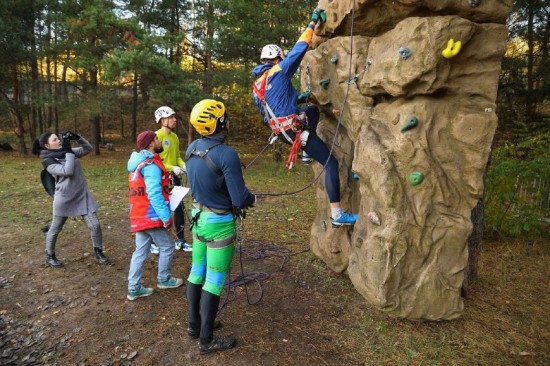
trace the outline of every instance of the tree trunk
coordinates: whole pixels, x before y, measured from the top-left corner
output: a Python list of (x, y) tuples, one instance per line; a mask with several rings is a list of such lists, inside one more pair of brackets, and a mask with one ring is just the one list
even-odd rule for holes
[[(90, 124), (92, 136), (92, 144), (94, 147), (94, 151), (95, 155), (100, 155), (100, 137), (101, 139), (100, 130), (100, 116), (98, 112), (91, 112), (90, 119)], [(94, 94), (97, 92), (98, 86), (98, 72), (97, 68), (92, 68), (89, 72), (91, 89)]]
[(31, 97), (29, 101), (31, 113), (30, 120), (29, 137), (32, 142), (36, 138), (37, 126), (43, 125), (42, 117), (40, 112), (39, 101), (41, 93), (39, 83), (39, 69), (37, 57), (36, 46), (36, 40), (33, 32), (33, 36), (31, 40), (31, 54), (30, 58), (31, 70)]
[(535, 53), (534, 44), (534, 18), (535, 8), (534, 0), (528, 0), (528, 13), (527, 36), (528, 52), (527, 75), (527, 86), (526, 115), (529, 121), (531, 121), (534, 115), (535, 106), (534, 97), (534, 51)]
[(139, 91), (138, 74), (136, 70), (134, 73), (134, 77), (132, 91), (132, 114), (131, 129), (131, 133), (132, 141), (136, 141), (137, 137), (137, 113), (138, 95)]
[(468, 263), (465, 272), (464, 281), (462, 287), (462, 292), (463, 296), (467, 296), (468, 292), (475, 281), (477, 277), (478, 258), (480, 254), (483, 231), (484, 209), (484, 198), (482, 197), (474, 208), (471, 213), (471, 220), (473, 225), (473, 229), (467, 241), (468, 249)]
[(25, 136), (24, 119), (20, 112), (20, 102), (19, 87), (17, 69), (17, 65), (13, 63), (12, 68), (12, 79), (13, 99), (12, 110), (16, 118), (16, 134), (18, 138), (18, 142), (19, 150), (20, 154), (24, 155), (28, 155), (28, 153), (25, 142)]

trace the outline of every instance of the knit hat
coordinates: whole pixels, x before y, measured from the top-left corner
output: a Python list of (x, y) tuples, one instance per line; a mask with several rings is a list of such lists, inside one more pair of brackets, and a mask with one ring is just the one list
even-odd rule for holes
[(139, 134), (137, 138), (137, 146), (139, 150), (147, 149), (150, 143), (154, 140), (156, 136), (155, 132), (151, 131), (144, 131)]

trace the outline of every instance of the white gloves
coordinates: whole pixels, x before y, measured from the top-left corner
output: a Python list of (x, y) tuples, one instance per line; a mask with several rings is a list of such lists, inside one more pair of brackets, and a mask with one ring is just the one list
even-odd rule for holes
[(172, 172), (178, 176), (180, 176), (186, 173), (186, 170), (184, 168), (177, 166), (173, 166), (172, 171)]

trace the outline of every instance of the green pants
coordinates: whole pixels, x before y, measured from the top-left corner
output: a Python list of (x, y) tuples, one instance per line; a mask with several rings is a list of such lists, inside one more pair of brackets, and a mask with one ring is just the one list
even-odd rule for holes
[[(234, 216), (231, 214), (218, 214), (210, 212), (201, 211), (198, 219), (195, 223), (192, 230), (193, 234), (192, 265), (188, 281), (194, 284), (203, 286), (203, 290), (207, 291), (215, 295), (220, 296), (235, 252), (235, 245), (234, 240), (236, 233)], [(200, 211), (193, 209), (192, 214), (193, 218)]]

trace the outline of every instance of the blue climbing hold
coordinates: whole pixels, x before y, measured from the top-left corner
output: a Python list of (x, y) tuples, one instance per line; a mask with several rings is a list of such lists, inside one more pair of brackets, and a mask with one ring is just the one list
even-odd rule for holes
[(399, 53), (402, 59), (408, 59), (412, 54), (412, 52), (407, 47), (401, 46), (399, 49)]
[(338, 61), (338, 54), (337, 56), (336, 54), (332, 56), (330, 60), (332, 62), (330, 63), (336, 64)]

